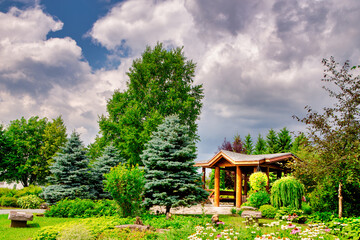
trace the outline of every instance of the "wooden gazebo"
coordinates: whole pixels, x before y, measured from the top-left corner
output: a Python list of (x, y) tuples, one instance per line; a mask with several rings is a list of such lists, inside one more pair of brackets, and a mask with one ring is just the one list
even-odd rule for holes
[[(214, 206), (219, 208), (220, 202), (220, 195), (233, 195), (235, 200), (235, 206), (240, 207), (243, 201), (243, 196), (246, 200), (248, 178), (252, 172), (261, 171), (267, 174), (268, 180), (267, 190), (269, 190), (269, 172), (277, 172), (277, 178), (281, 177), (282, 173), (286, 174), (291, 170), (286, 167), (286, 163), (297, 157), (291, 153), (280, 153), (272, 154), (252, 155), (242, 154), (224, 150), (220, 150), (211, 160), (200, 162), (196, 162), (195, 167), (202, 167), (203, 177), (202, 177), (204, 189), (205, 187), (205, 182), (206, 168), (210, 168), (215, 169), (214, 188)], [(221, 193), (220, 190), (220, 170), (233, 171), (235, 172), (235, 184), (233, 192)]]

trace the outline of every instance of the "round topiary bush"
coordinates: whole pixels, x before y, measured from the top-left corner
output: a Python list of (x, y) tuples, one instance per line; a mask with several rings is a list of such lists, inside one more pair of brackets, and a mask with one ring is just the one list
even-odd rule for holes
[(262, 172), (256, 172), (252, 174), (251, 174), (249, 178), (249, 181), (252, 192), (256, 192), (264, 190), (266, 190), (267, 182), (268, 179), (267, 178), (266, 174)]
[(247, 199), (246, 205), (258, 208), (263, 205), (270, 203), (270, 194), (269, 194), (265, 191), (259, 191), (250, 195)]
[(296, 179), (293, 177), (289, 176), (287, 177), (283, 177), (279, 180), (275, 181), (271, 189), (271, 203), (274, 207), (278, 208), (283, 207), (288, 207), (292, 208), (299, 209), (301, 208), (302, 198), (304, 194), (304, 187), (302, 183), (301, 183)]
[(274, 218), (277, 212), (277, 209), (271, 205), (267, 205), (269, 204), (265, 205), (262, 205), (259, 210), (262, 214), (262, 217), (265, 218)]

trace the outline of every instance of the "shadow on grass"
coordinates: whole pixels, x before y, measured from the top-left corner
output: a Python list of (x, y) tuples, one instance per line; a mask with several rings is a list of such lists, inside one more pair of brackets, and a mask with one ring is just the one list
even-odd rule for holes
[(40, 227), (39, 223), (29, 223), (28, 225), (27, 223), (27, 228), (40, 228)]

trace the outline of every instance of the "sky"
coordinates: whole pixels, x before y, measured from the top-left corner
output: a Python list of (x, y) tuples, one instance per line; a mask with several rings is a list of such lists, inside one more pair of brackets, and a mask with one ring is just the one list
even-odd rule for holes
[(232, 140), (237, 133), (243, 138), (250, 133), (255, 142), (259, 133), (265, 136), (270, 128), (277, 131), (284, 127), (294, 132), (304, 130), (305, 126), (293, 119), (292, 115), (305, 116), (304, 106), (309, 105), (317, 111), (330, 104), (331, 100), (322, 88), (323, 66), (321, 60), (333, 56), (341, 65), (348, 59), (352, 65), (360, 65), (360, 1), (356, 0), (251, 0), (128, 0), (124, 1), (106, 0), (0, 0), (0, 123), (7, 125), (11, 120), (38, 115), (50, 119), (62, 115), (69, 133), (74, 130), (79, 132), (85, 144), (93, 142), (98, 130), (98, 117), (106, 112), (106, 102), (115, 90), (126, 90), (127, 72), (134, 59), (138, 58), (147, 46), (153, 46), (158, 42), (163, 42), (166, 47), (183, 46), (186, 57), (197, 63), (194, 84), (203, 84), (205, 96), (199, 122), (198, 160), (205, 160), (212, 157), (225, 138)]

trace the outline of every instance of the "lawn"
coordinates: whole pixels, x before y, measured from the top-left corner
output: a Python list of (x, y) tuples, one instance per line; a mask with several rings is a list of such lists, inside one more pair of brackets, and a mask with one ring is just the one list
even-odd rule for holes
[(39, 230), (42, 227), (54, 225), (56, 224), (70, 221), (74, 221), (76, 219), (66, 218), (52, 218), (40, 217), (34, 216), (34, 220), (28, 222), (28, 228), (10, 228), (10, 220), (8, 220), (8, 214), (4, 214), (0, 215), (0, 240), (26, 240), (31, 239), (35, 232)]

